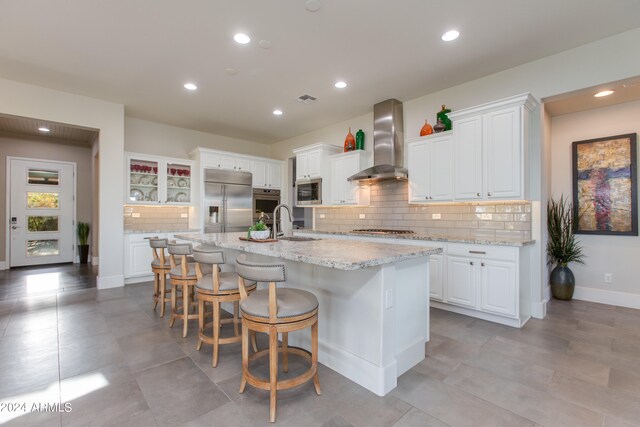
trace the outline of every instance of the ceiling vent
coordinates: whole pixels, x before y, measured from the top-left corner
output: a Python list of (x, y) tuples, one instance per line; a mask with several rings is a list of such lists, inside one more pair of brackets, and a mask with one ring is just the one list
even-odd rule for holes
[(305, 104), (310, 104), (316, 101), (318, 99), (317, 98), (307, 94), (303, 94), (297, 98), (297, 101), (301, 102)]

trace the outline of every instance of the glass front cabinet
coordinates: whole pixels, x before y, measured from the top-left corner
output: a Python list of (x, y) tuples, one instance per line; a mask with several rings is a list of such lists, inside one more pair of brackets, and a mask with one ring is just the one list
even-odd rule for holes
[(193, 169), (193, 162), (186, 160), (165, 158), (129, 153), (126, 158), (125, 172), (126, 178), (126, 184), (125, 204), (147, 204), (191, 205), (193, 197), (191, 181)]

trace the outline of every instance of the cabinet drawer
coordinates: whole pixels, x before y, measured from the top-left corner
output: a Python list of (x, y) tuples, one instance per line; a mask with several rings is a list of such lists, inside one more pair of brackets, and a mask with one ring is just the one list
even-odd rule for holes
[(485, 245), (466, 244), (448, 243), (448, 254), (469, 257), (474, 257), (486, 259), (492, 259), (510, 261), (516, 261), (517, 257), (517, 248)]

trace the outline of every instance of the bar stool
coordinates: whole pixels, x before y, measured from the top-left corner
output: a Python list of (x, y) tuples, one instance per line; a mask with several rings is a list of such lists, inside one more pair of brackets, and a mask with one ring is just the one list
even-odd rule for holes
[[(276, 283), (286, 281), (285, 265), (281, 263), (250, 262), (243, 253), (236, 260), (240, 294), (241, 295), (240, 310), (242, 317), (242, 378), (239, 392), (243, 393), (247, 383), (257, 388), (270, 391), (270, 422), (275, 422), (276, 416), (277, 390), (288, 389), (302, 384), (313, 378), (316, 394), (321, 394), (318, 376), (318, 300), (312, 293), (300, 289), (286, 288), (276, 289)], [(288, 372), (288, 353), (299, 355), (311, 361), (311, 367), (299, 376), (284, 380), (278, 380), (278, 351), (282, 351), (283, 372)], [(311, 326), (311, 352), (295, 347), (288, 347), (288, 333), (303, 329)], [(249, 357), (249, 331), (269, 333), (269, 348), (258, 352)], [(268, 354), (270, 359), (269, 368), (270, 372), (268, 381), (258, 378), (249, 371), (249, 362)], [(269, 282), (269, 288), (258, 290), (249, 295), (245, 285), (246, 281)], [(282, 333), (282, 346), (278, 347), (278, 333)]]
[[(203, 343), (213, 344), (212, 367), (218, 367), (218, 353), (219, 345), (240, 342), (241, 338), (238, 325), (240, 324), (239, 315), (239, 307), (240, 295), (238, 277), (236, 272), (220, 272), (219, 265), (224, 264), (224, 252), (217, 250), (194, 249), (193, 254), (196, 264), (196, 273), (197, 277), (196, 288), (198, 303), (199, 334), (196, 349), (200, 350)], [(220, 306), (221, 302), (232, 302), (234, 307), (233, 319), (221, 319)], [(221, 325), (233, 323), (234, 333), (233, 337), (220, 338)], [(212, 322), (206, 325), (206, 307), (208, 303), (212, 305)], [(256, 289), (257, 283), (254, 281), (245, 283), (246, 292), (251, 293)], [(204, 330), (212, 326), (212, 336), (206, 335)], [(205, 266), (211, 270), (211, 274), (202, 274)], [(258, 350), (254, 340), (254, 351)]]
[[(191, 243), (168, 243), (168, 251), (170, 255), (170, 259), (171, 269), (169, 273), (171, 284), (171, 314), (169, 326), (173, 327), (175, 319), (183, 319), (183, 337), (187, 337), (188, 323), (188, 319), (198, 319), (198, 313), (189, 314), (190, 307), (196, 308), (194, 300), (194, 291), (195, 285), (198, 279), (196, 273), (196, 262), (189, 262), (193, 251)], [(201, 266), (202, 274), (210, 274), (211, 271), (209, 266)], [(178, 306), (177, 293), (180, 287), (182, 298), (182, 306)]]
[(153, 259), (151, 263), (152, 271), (154, 275), (154, 291), (153, 298), (155, 311), (159, 302), (162, 302), (161, 309), (161, 317), (163, 317), (165, 313), (165, 307), (166, 303), (171, 301), (170, 296), (166, 295), (171, 293), (171, 288), (166, 289), (166, 276), (171, 269), (171, 264), (169, 258), (165, 256), (165, 250), (168, 245), (168, 240), (155, 237), (149, 239), (149, 243), (153, 253)]

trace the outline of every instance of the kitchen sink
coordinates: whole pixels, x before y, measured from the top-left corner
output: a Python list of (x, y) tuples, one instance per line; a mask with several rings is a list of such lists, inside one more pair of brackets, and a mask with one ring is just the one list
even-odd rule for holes
[(292, 241), (299, 242), (313, 241), (320, 240), (320, 239), (310, 237), (296, 236), (288, 236), (290, 237), (284, 236), (286, 237), (279, 237), (278, 240)]

